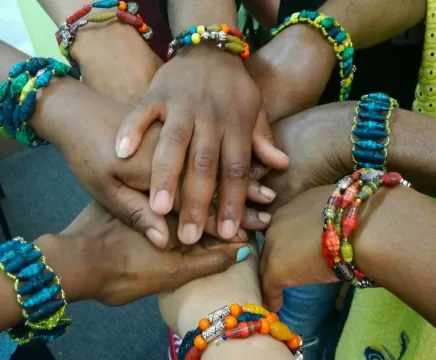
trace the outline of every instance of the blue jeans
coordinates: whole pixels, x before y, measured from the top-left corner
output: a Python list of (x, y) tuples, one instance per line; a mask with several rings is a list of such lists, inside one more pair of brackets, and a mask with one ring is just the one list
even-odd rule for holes
[(17, 347), (16, 343), (10, 340), (8, 335), (0, 333), (0, 360), (9, 360), (15, 351)]
[(305, 352), (305, 360), (318, 360), (322, 359), (326, 338), (331, 327), (327, 320), (330, 318), (335, 308), (335, 303), (340, 291), (341, 283), (326, 284), (303, 286), (285, 289), (283, 295), (283, 306), (278, 314), (282, 322), (286, 323), (292, 331), (303, 336)]

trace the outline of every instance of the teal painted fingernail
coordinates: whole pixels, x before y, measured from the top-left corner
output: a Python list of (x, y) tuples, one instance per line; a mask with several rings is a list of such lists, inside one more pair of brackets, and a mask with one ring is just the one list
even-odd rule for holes
[(244, 260), (249, 256), (250, 252), (250, 251), (249, 247), (243, 247), (238, 250), (236, 258), (236, 263), (240, 262)]

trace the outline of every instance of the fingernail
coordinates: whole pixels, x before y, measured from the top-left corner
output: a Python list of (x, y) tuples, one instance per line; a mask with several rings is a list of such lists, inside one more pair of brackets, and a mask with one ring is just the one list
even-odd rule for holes
[(243, 247), (238, 250), (236, 257), (236, 263), (240, 262), (244, 260), (249, 256), (250, 252), (250, 251), (249, 247)]
[(164, 214), (171, 210), (170, 198), (169, 193), (165, 190), (159, 190), (156, 195), (152, 206), (154, 211)]
[(260, 189), (260, 193), (267, 198), (271, 200), (274, 200), (277, 194), (272, 190), (264, 186), (261, 186)]
[(289, 159), (289, 157), (283, 152), (277, 149), (276, 149), (280, 156), (285, 157), (283, 158)]
[(162, 246), (164, 245), (163, 241), (163, 237), (162, 233), (157, 230), (153, 228), (149, 228), (146, 232), (146, 236), (147, 236), (149, 240), (157, 246)]
[(269, 224), (271, 220), (271, 215), (269, 213), (263, 212), (259, 212), (258, 215), (259, 220), (263, 223), (265, 224)]
[(194, 224), (185, 224), (182, 229), (182, 231), (180, 239), (183, 243), (188, 244), (194, 244), (199, 239), (197, 226)]
[(118, 147), (116, 151), (118, 157), (123, 159), (128, 157), (129, 155), (130, 148), (131, 142), (129, 137), (123, 137), (120, 142)]
[(235, 222), (232, 220), (224, 220), (220, 227), (220, 233), (221, 237), (225, 239), (229, 239), (233, 237), (236, 233), (237, 231)]

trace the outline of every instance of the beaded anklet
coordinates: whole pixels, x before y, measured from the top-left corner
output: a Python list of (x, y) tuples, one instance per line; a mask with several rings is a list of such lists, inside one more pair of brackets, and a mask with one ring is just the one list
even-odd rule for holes
[[(393, 109), (399, 107), (398, 102), (394, 99), (383, 93), (372, 93), (363, 96), (356, 107), (351, 139), (353, 144), (352, 157), (354, 165), (354, 170), (361, 168), (371, 168), (386, 171), (387, 155), (387, 147), (389, 144), (389, 136), (390, 132), (389, 121)], [(357, 141), (355, 137), (359, 138)]]
[(202, 41), (215, 40), (218, 48), (229, 51), (230, 53), (237, 54), (244, 60), (248, 59), (249, 55), (249, 45), (245, 41), (245, 37), (239, 29), (230, 27), (224, 24), (223, 25), (213, 24), (215, 25), (192, 27), (187, 31), (181, 32), (169, 45), (168, 53), (167, 55), (169, 60), (175, 56), (182, 47), (193, 44), (196, 45), (201, 43)]
[(336, 188), (328, 200), (323, 212), (324, 223), (321, 242), (322, 246), (322, 253), (329, 265), (334, 271), (339, 280), (349, 282), (354, 286), (361, 288), (367, 288), (376, 286), (372, 280), (367, 277), (354, 266), (353, 261), (353, 248), (349, 240), (350, 237), (358, 225), (358, 217), (361, 204), (371, 196), (375, 194), (377, 190), (380, 186), (393, 187), (400, 184), (410, 188), (411, 184), (402, 178), (400, 174), (393, 172), (385, 172), (373, 169), (359, 169), (352, 174), (345, 177), (338, 182)]
[(15, 238), (0, 245), (0, 271), (5, 272), (8, 277), (14, 281), (14, 287), (17, 294), (17, 301), (22, 309), (22, 313), (25, 323), (7, 331), (11, 339), (21, 345), (34, 341), (42, 341), (47, 342), (52, 341), (66, 332), (71, 323), (71, 319), (64, 317), (67, 304), (59, 277), (55, 275), (54, 271), (46, 264), (46, 260), (39, 248), (30, 243), (26, 243), (22, 238)]
[(303, 341), (299, 335), (292, 333), (284, 323), (280, 322), (278, 316), (274, 313), (268, 311), (260, 305), (252, 304), (248, 304), (241, 306), (237, 304), (233, 304), (219, 309), (209, 314), (207, 318), (203, 318), (199, 322), (198, 328), (187, 333), (184, 338), (178, 352), (178, 360), (199, 360), (203, 350), (207, 349), (208, 343), (220, 336), (220, 338), (213, 343), (216, 345), (229, 339), (246, 338), (256, 333), (264, 335), (271, 335), (274, 339), (285, 342), (287, 346), (295, 357), (296, 360), (304, 360)]
[(271, 29), (271, 35), (275, 36), (290, 26), (299, 23), (308, 24), (320, 30), (326, 39), (333, 45), (333, 49), (338, 60), (340, 69), (339, 74), (341, 79), (339, 100), (344, 101), (348, 99), (351, 90), (351, 86), (356, 68), (353, 62), (354, 48), (350, 36), (340, 25), (334, 18), (325, 15), (316, 11), (302, 10), (301, 12), (293, 13), (290, 17), (286, 17), (283, 23), (276, 28)]
[(37, 90), (42, 88), (48, 85), (53, 76), (63, 77), (68, 75), (77, 79), (81, 79), (79, 73), (74, 69), (69, 66), (51, 58), (44, 58), (34, 57), (13, 66), (8, 75), (8, 79), (0, 83), (0, 135), (9, 138), (15, 138), (21, 145), (34, 148), (48, 143), (45, 140), (38, 138), (33, 130), (28, 123), (34, 113), (35, 109)]
[[(116, 18), (121, 22), (135, 27), (142, 36), (146, 42), (150, 41), (153, 35), (153, 30), (148, 26), (144, 22), (140, 15), (138, 15), (139, 7), (137, 3), (114, 0), (101, 0), (83, 6), (75, 12), (67, 17), (65, 22), (61, 24), (55, 35), (58, 43), (61, 54), (66, 57), (72, 67), (78, 68), (77, 64), (71, 56), (69, 51), (80, 28), (86, 26), (89, 22), (96, 23), (102, 23)], [(83, 18), (90, 13), (93, 8), (106, 9), (113, 8), (118, 7), (118, 11), (111, 11), (99, 12), (90, 15), (84, 19)]]

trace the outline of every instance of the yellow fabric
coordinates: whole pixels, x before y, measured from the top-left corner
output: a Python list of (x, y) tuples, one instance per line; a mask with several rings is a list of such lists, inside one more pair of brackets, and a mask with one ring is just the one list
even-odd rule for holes
[(18, 4), (26, 27), (35, 50), (36, 56), (47, 57), (52, 57), (62, 62), (66, 62), (64, 57), (60, 54), (54, 34), (58, 29), (52, 20), (48, 16), (36, 0), (17, 0)]
[(413, 110), (415, 111), (424, 113), (432, 116), (436, 116), (436, 0), (428, 0), (427, 5), (426, 25), (425, 38), (422, 62), (419, 74), (419, 81), (415, 93), (415, 100), (413, 104)]

